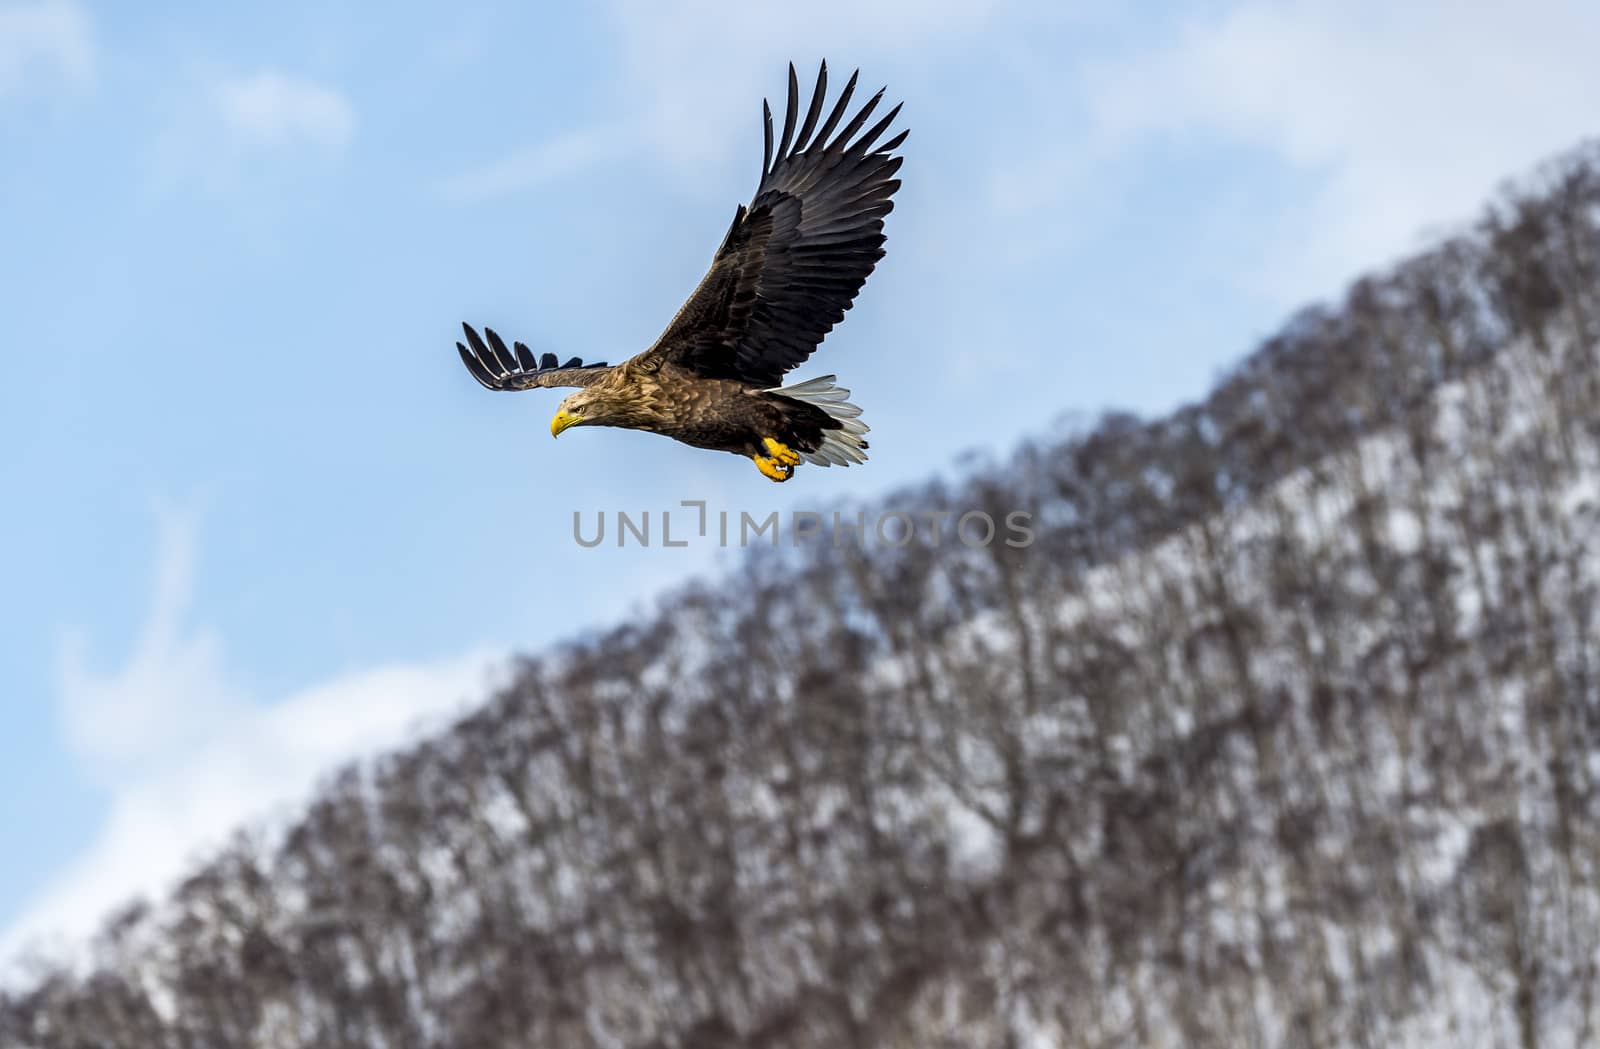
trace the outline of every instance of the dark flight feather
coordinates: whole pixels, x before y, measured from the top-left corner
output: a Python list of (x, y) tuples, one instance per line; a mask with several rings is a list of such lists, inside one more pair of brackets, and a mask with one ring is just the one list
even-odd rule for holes
[(582, 387), (592, 385), (610, 368), (605, 362), (586, 364), (575, 358), (560, 367), (554, 354), (545, 354), (536, 362), (530, 349), (518, 341), (511, 350), (493, 329), (485, 328), (483, 338), (470, 325), (462, 324), (468, 344), (456, 343), (461, 359), (475, 379), (489, 390), (510, 391), (544, 387)]
[(904, 130), (880, 148), (873, 146), (901, 111), (898, 106), (852, 142), (885, 94), (881, 89), (835, 134), (845, 115), (860, 73), (853, 73), (814, 139), (810, 134), (825, 99), (827, 66), (824, 62), (798, 135), (799, 87), (791, 68), (783, 131), (774, 150), (771, 107), (763, 103), (764, 152), (762, 177), (748, 209), (736, 215), (705, 278), (658, 340), (644, 355), (656, 366), (667, 361), (708, 377), (736, 379), (767, 387), (776, 386), (786, 372), (803, 362), (846, 312), (883, 253), (883, 217), (892, 210), (901, 158), (889, 154), (906, 139)]

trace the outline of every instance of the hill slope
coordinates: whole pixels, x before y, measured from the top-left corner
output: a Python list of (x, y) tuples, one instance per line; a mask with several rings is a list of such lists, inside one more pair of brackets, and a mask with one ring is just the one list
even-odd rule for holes
[(933, 485), (888, 500), (894, 510), (1032, 510), (1034, 545), (819, 546), (753, 555), (740, 587), (683, 589), (652, 619), (527, 660), (513, 685), (443, 736), (338, 775), (282, 842), (242, 838), (159, 906), (132, 908), (105, 929), (92, 972), (57, 971), (0, 1001), (0, 1046), (1150, 1046), (1587, 1045), (1600, 1038), (1600, 486), (1600, 150), (1567, 156), (1498, 204), (1474, 230), (1294, 320), (1197, 405), (1152, 423), (1111, 416), (1087, 432), (1039, 442), (953, 486)]

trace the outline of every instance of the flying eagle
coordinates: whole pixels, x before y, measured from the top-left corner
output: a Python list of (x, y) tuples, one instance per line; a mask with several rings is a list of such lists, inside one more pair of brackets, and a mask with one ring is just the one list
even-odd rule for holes
[(866, 461), (866, 425), (833, 374), (783, 386), (781, 377), (807, 359), (843, 316), (884, 251), (883, 218), (892, 210), (902, 158), (891, 154), (906, 139), (906, 130), (875, 146), (900, 111), (898, 105), (856, 138), (884, 94), (882, 89), (840, 128), (858, 78), (853, 74), (821, 125), (828, 73), (824, 62), (803, 120), (797, 123), (799, 96), (795, 68), (789, 65), (787, 112), (775, 151), (771, 110), (764, 101), (764, 157), (760, 181), (749, 206), (739, 206), (708, 273), (652, 346), (617, 367), (533, 355), (521, 341), (510, 347), (490, 328), (481, 336), (464, 323), (467, 342), (456, 345), (469, 371), (485, 388), (508, 391), (544, 387), (580, 387), (562, 402), (551, 424), (552, 436), (574, 426), (613, 426), (652, 431), (698, 447), (748, 456), (771, 481), (786, 481), (800, 462), (845, 466)]

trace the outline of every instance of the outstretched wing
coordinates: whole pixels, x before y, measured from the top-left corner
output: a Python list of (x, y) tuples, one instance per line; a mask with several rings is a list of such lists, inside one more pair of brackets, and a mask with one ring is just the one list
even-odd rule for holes
[(709, 376), (740, 379), (765, 386), (777, 386), (783, 374), (803, 362), (843, 316), (884, 251), (883, 219), (892, 209), (901, 157), (890, 155), (906, 138), (905, 130), (875, 149), (874, 145), (899, 113), (899, 105), (852, 142), (883, 96), (880, 89), (836, 135), (859, 76), (854, 73), (819, 129), (828, 73), (823, 63), (808, 109), (796, 132), (799, 96), (795, 68), (790, 64), (787, 109), (781, 139), (774, 153), (771, 111), (763, 103), (765, 143), (762, 179), (748, 209), (740, 206), (708, 273), (656, 343), (637, 358), (641, 365), (669, 361)]
[(511, 391), (535, 388), (586, 387), (597, 381), (610, 367), (604, 363), (586, 364), (575, 357), (560, 365), (554, 354), (547, 353), (538, 359), (521, 341), (510, 350), (494, 330), (485, 327), (486, 343), (471, 326), (463, 323), (467, 344), (456, 342), (461, 357), (467, 368), (479, 383), (491, 390)]

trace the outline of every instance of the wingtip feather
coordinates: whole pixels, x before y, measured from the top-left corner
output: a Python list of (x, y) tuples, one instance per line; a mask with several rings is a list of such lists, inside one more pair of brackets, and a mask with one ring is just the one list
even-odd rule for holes
[(770, 172), (772, 167), (773, 151), (773, 131), (771, 110), (767, 100), (763, 99), (763, 115), (764, 153), (763, 162), (763, 176)]

